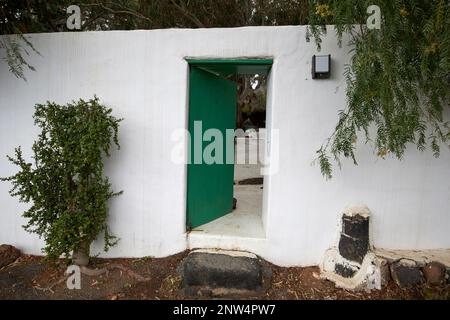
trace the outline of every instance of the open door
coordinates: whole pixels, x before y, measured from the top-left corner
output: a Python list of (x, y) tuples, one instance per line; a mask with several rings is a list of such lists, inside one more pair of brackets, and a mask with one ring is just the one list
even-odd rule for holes
[[(191, 229), (216, 219), (232, 211), (233, 198), (234, 163), (227, 163), (226, 159), (234, 159), (234, 143), (232, 150), (226, 150), (226, 129), (235, 129), (237, 96), (237, 86), (235, 82), (226, 79), (216, 73), (191, 65), (190, 70), (189, 105), (189, 122), (188, 126), (191, 138), (190, 149), (190, 162), (187, 169), (187, 228)], [(203, 155), (203, 151), (212, 141), (203, 141), (203, 134), (209, 129), (218, 129), (222, 134), (223, 159), (218, 163), (206, 164)], [(201, 163), (195, 163), (194, 149), (197, 141), (201, 141)], [(194, 131), (195, 121), (199, 125), (201, 120), (202, 132)], [(227, 152), (232, 154), (227, 156)]]

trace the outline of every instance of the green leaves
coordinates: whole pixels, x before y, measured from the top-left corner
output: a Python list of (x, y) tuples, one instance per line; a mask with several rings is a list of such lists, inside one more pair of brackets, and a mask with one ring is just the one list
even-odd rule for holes
[[(442, 145), (449, 147), (450, 126), (444, 115), (450, 108), (450, 4), (444, 0), (379, 0), (375, 1), (353, 0), (310, 1), (310, 34), (320, 49), (321, 38), (324, 34), (324, 24), (334, 24), (340, 42), (344, 32), (349, 32), (350, 42), (353, 46), (351, 63), (346, 67), (344, 75), (347, 81), (347, 104), (339, 116), (339, 120), (334, 132), (328, 141), (318, 151), (322, 172), (325, 177), (330, 177), (329, 166), (326, 159), (334, 158), (338, 163), (341, 157), (350, 158), (356, 163), (354, 154), (356, 137), (363, 133), (367, 142), (373, 142), (376, 154), (384, 159), (389, 153), (401, 160), (409, 144), (415, 144), (418, 149), (424, 151), (429, 147), (435, 156), (439, 156)], [(381, 30), (370, 30), (359, 24), (365, 24), (367, 18), (366, 9), (371, 4), (378, 5), (381, 9), (382, 19)]]
[(323, 149), (321, 149), (317, 151), (320, 168), (322, 173), (327, 180), (332, 178), (332, 166), (329, 158), (325, 152), (324, 153)]
[(0, 179), (12, 183), (11, 195), (19, 197), (20, 201), (33, 204), (23, 215), (29, 221), (24, 227), (28, 232), (35, 233), (44, 239), (46, 243), (44, 250), (48, 257), (54, 259), (64, 255), (68, 256), (73, 250), (78, 250), (83, 244), (92, 242), (100, 233), (104, 233), (105, 250), (115, 243), (115, 237), (109, 233), (106, 222), (108, 213), (107, 202), (110, 198), (119, 194), (112, 191), (108, 178), (103, 174), (103, 155), (109, 156), (110, 149), (112, 142), (118, 147), (118, 129), (120, 120), (111, 115), (112, 111), (99, 103), (98, 97), (87, 101), (81, 100), (62, 106), (51, 102), (37, 105), (34, 116), (35, 124), (42, 130), (32, 146), (34, 165), (25, 161), (20, 147), (15, 150), (15, 157), (7, 157), (11, 162), (19, 167), (19, 172), (12, 176)]

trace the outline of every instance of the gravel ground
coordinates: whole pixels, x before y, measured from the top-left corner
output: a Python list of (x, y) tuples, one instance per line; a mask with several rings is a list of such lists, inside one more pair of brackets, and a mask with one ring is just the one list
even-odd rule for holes
[[(92, 259), (92, 268), (109, 268), (109, 272), (95, 276), (82, 275), (81, 290), (67, 290), (64, 274), (67, 264), (63, 259), (56, 264), (50, 264), (41, 257), (31, 256), (22, 256), (14, 263), (0, 270), (0, 299), (106, 299), (110, 300), (127, 299), (201, 299), (218, 298), (209, 291), (199, 291), (194, 296), (192, 292), (185, 292), (181, 287), (181, 278), (177, 272), (177, 267), (188, 252), (185, 252), (165, 258), (119, 259)], [(236, 292), (226, 291), (220, 292), (220, 298), (247, 299), (311, 299), (328, 300), (409, 299), (450, 299), (450, 286), (446, 285), (432, 287), (427, 285), (408, 289), (401, 289), (391, 282), (381, 291), (363, 292), (352, 292), (335, 288), (333, 283), (318, 278), (319, 271), (317, 267), (295, 268), (282, 268), (263, 262), (271, 271), (265, 279), (263, 288), (256, 292)]]

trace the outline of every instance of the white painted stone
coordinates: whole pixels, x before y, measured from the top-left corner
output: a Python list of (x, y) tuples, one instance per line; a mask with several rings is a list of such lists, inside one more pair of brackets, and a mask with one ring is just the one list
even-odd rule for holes
[[(363, 290), (368, 291), (376, 289), (376, 290), (380, 290), (385, 283), (387, 275), (385, 271), (386, 266), (386, 262), (381, 259), (371, 252), (366, 255), (361, 265), (357, 263), (347, 260), (340, 255), (337, 248), (333, 247), (326, 251), (322, 261), (319, 265), (321, 271), (320, 275), (322, 279), (326, 279), (334, 282), (336, 287), (348, 290)], [(351, 278), (347, 278), (335, 273), (335, 264), (341, 264), (358, 271)]]
[(346, 207), (343, 212), (344, 215), (350, 217), (354, 216), (359, 215), (365, 218), (368, 218), (370, 215), (370, 211), (367, 206), (363, 205), (352, 205)]
[[(342, 256), (339, 251), (339, 243), (342, 230), (342, 217), (339, 220), (338, 236), (336, 240), (336, 245), (326, 251), (319, 266), (321, 271), (321, 277), (335, 283), (336, 287), (351, 290), (364, 290), (369, 291), (375, 289), (380, 290), (384, 284), (389, 280), (389, 272), (388, 265), (386, 260), (376, 256), (371, 250), (372, 247), (369, 239), (369, 250), (365, 256), (361, 264), (357, 262), (348, 260)], [(366, 218), (370, 218), (370, 211), (365, 205), (347, 206), (341, 215), (351, 217), (358, 215), (362, 216)], [(354, 271), (353, 276), (349, 277), (342, 276), (336, 272), (336, 264)]]

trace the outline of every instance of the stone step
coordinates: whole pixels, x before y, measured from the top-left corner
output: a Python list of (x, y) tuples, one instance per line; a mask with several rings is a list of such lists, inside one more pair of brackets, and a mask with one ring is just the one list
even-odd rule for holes
[(215, 250), (195, 250), (190, 253), (182, 262), (180, 266), (180, 272), (182, 276), (184, 288), (191, 287), (222, 288), (230, 289), (251, 290), (256, 290), (261, 288), (263, 280), (263, 269), (261, 264), (256, 255), (249, 253), (237, 251)]

